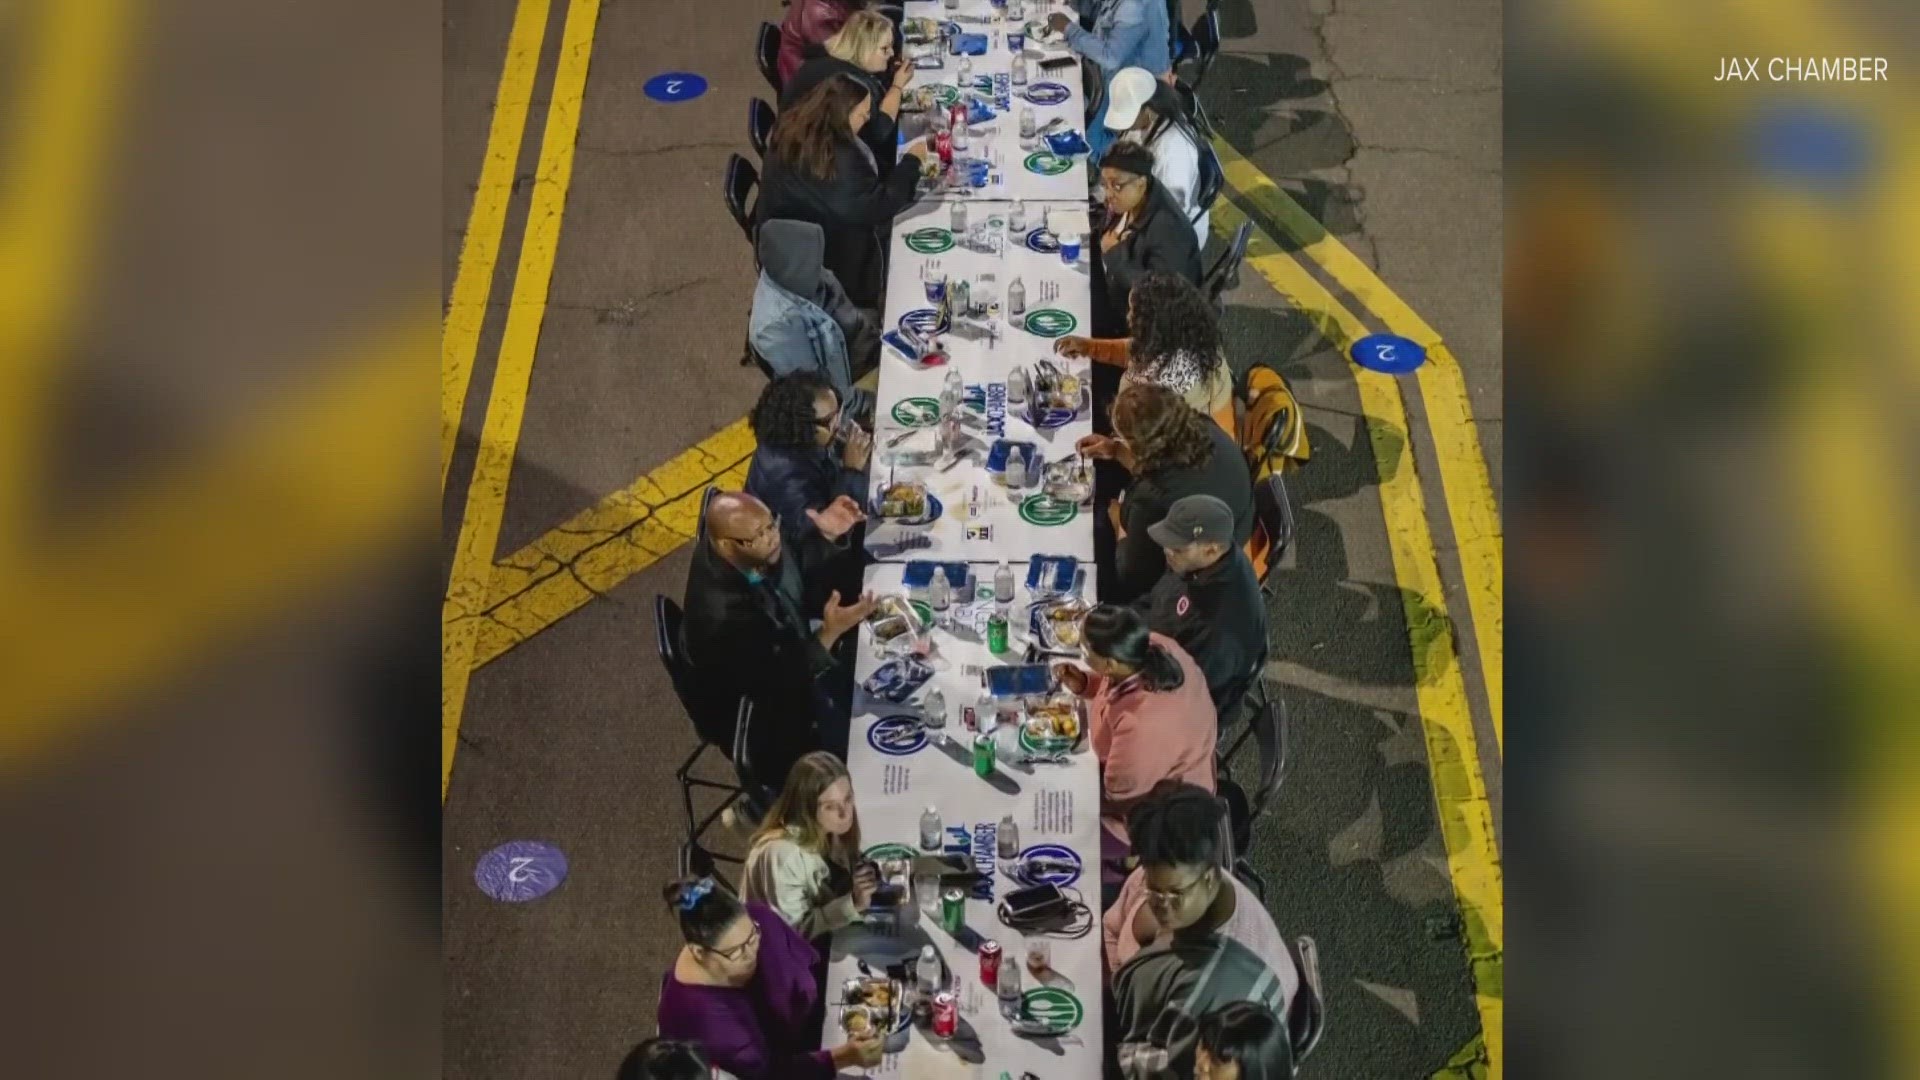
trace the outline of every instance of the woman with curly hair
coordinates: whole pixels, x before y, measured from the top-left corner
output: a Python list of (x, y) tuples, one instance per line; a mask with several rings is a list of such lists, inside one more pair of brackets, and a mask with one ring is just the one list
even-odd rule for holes
[(868, 461), (871, 453), (871, 436), (855, 422), (841, 419), (841, 399), (823, 377), (813, 372), (796, 372), (768, 382), (748, 419), (757, 444), (744, 489), (765, 503), (781, 522), (783, 534), (795, 543), (813, 527), (806, 510), (824, 510), (839, 495), (846, 494), (857, 503), (866, 502)]
[[(1118, 394), (1111, 413), (1116, 436), (1092, 435), (1081, 438), (1076, 449), (1089, 457), (1114, 461), (1130, 474), (1130, 483), (1109, 508), (1105, 523), (1096, 516), (1096, 556), (1109, 544), (1114, 553), (1111, 571), (1102, 564), (1098, 577), (1102, 601), (1125, 604), (1149, 592), (1166, 570), (1164, 550), (1146, 531), (1164, 518), (1173, 502), (1188, 495), (1205, 494), (1219, 499), (1234, 511), (1234, 545), (1243, 547), (1252, 533), (1254, 518), (1251, 476), (1243, 457), (1229, 434), (1164, 386), (1136, 381)], [(1102, 524), (1111, 525), (1111, 541), (1104, 538)]]
[[(1227, 363), (1215, 310), (1199, 287), (1175, 275), (1157, 272), (1148, 275), (1131, 290), (1128, 301), (1128, 338), (1100, 339), (1067, 335), (1055, 341), (1055, 351), (1065, 356), (1090, 358), (1096, 365), (1124, 368), (1117, 383), (1121, 389), (1137, 381), (1161, 385), (1180, 395), (1190, 406), (1212, 417), (1231, 433), (1235, 428), (1232, 371)], [(1096, 402), (1103, 412), (1105, 403), (1098, 389), (1099, 371), (1096, 367)]]

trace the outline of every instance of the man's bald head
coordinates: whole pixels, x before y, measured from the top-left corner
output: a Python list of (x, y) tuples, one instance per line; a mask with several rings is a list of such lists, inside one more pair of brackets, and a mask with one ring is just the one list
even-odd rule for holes
[(773, 513), (761, 500), (744, 492), (719, 492), (708, 504), (704, 523), (707, 537), (717, 553), (729, 563), (747, 570), (764, 566), (779, 558), (781, 547)]

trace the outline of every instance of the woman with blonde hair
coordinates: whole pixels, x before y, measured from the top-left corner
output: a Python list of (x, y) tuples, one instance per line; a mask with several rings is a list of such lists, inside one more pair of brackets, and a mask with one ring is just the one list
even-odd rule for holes
[(898, 119), (903, 91), (912, 78), (912, 66), (896, 62), (896, 30), (890, 19), (869, 10), (854, 13), (825, 44), (825, 55), (814, 57), (803, 63), (781, 91), (779, 103), (783, 111), (805, 96), (813, 87), (835, 75), (847, 75), (868, 90), (872, 113), (857, 134), (873, 153), (882, 177), (889, 173), (897, 161)]
[(828, 751), (817, 751), (801, 757), (792, 768), (783, 789), (755, 835), (743, 869), (743, 896), (771, 905), (789, 925), (811, 940), (856, 921), (878, 884), (870, 868), (860, 868), (860, 833), (850, 776), (841, 760)]

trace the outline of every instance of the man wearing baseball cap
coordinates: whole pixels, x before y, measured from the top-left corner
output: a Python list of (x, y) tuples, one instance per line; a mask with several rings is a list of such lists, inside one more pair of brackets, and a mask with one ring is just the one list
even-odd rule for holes
[(1165, 517), (1147, 529), (1148, 535), (1163, 548), (1168, 569), (1148, 594), (1134, 603), (1147, 617), (1150, 629), (1173, 638), (1192, 656), (1205, 675), (1218, 715), (1228, 718), (1251, 683), (1249, 675), (1267, 652), (1265, 604), (1256, 576), (1245, 554), (1234, 543), (1234, 516), (1225, 502), (1211, 495), (1195, 494), (1173, 501)]

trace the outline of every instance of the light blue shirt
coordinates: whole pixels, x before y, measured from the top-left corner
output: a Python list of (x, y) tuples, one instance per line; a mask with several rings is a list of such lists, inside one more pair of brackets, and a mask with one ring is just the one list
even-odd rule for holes
[(1065, 30), (1066, 41), (1073, 50), (1099, 67), (1104, 79), (1125, 67), (1140, 67), (1159, 77), (1171, 69), (1169, 14), (1164, 0), (1098, 0), (1093, 31), (1086, 30), (1071, 22)]

